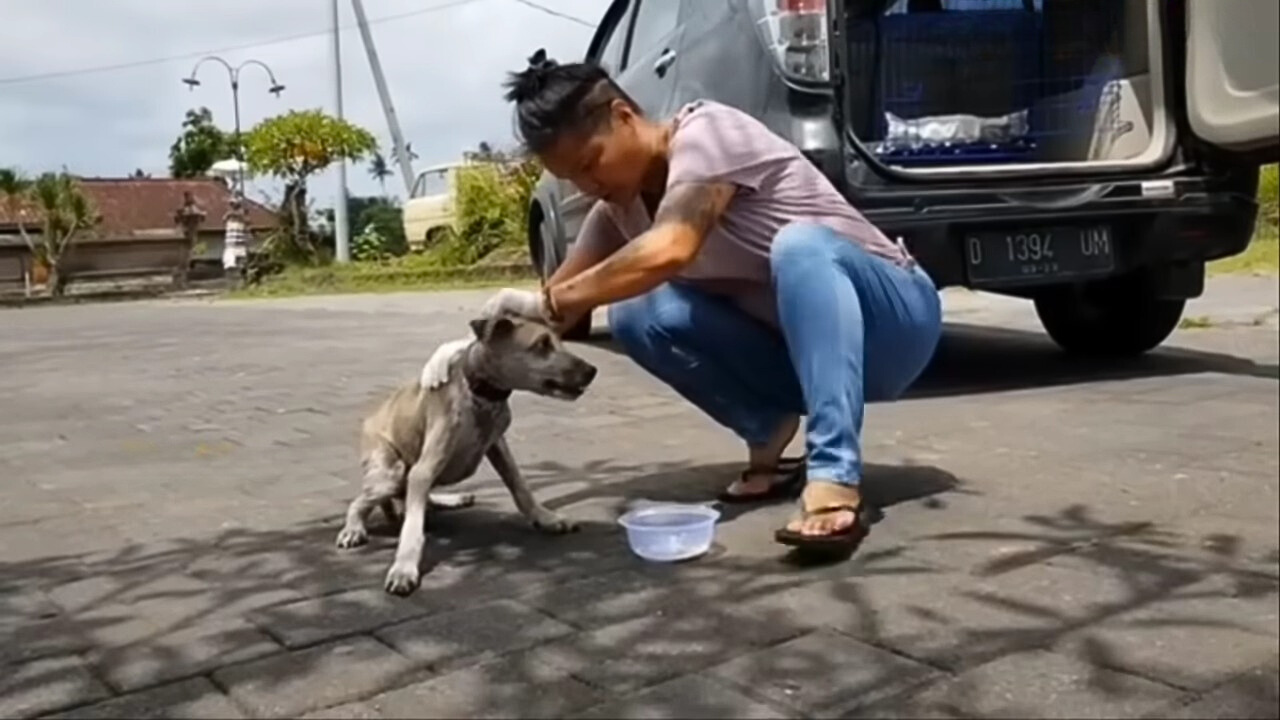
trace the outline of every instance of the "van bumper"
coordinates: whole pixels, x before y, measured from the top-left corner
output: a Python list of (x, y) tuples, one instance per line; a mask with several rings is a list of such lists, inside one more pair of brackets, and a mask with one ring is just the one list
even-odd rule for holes
[(1107, 224), (1111, 230), (1114, 246), (1114, 264), (1106, 274), (1088, 277), (1094, 280), (1140, 272), (1170, 274), (1168, 295), (1187, 297), (1199, 295), (1205, 262), (1243, 252), (1254, 233), (1257, 213), (1256, 194), (1257, 175), (1225, 177), (1214, 181), (1202, 177), (1119, 182), (1104, 188), (1094, 187), (1082, 201), (1083, 188), (1037, 191), (1035, 198), (990, 192), (915, 190), (876, 195), (859, 208), (866, 218), (891, 237), (901, 237), (938, 286), (961, 286), (1016, 295), (1034, 295), (1036, 288), (1078, 282), (1078, 278), (1049, 274), (993, 284), (972, 277), (965, 255), (965, 239), (973, 232), (1029, 231), (1037, 228)]

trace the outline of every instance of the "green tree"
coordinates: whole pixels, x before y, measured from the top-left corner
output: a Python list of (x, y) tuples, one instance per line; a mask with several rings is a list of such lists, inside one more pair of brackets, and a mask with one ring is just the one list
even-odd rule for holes
[(356, 162), (362, 160), (377, 150), (377, 141), (370, 132), (353, 124), (330, 116), (319, 110), (295, 110), (262, 121), (249, 132), (245, 139), (246, 158), (251, 169), (283, 180), (285, 184), (284, 206), (288, 221), (289, 259), (318, 260), (318, 254), (311, 240), (306, 215), (306, 188), (308, 179), (340, 159)]
[(182, 125), (183, 131), (170, 147), (170, 176), (177, 178), (201, 177), (205, 175), (216, 161), (235, 156), (235, 142), (234, 133), (226, 133), (214, 124), (211, 111), (206, 107), (188, 110)]

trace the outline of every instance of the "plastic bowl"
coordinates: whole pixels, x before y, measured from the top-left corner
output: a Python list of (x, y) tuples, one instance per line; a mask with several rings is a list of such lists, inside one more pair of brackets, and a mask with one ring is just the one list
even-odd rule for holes
[(661, 504), (642, 507), (625, 513), (618, 521), (625, 530), (630, 548), (637, 555), (647, 560), (661, 562), (674, 562), (698, 557), (709, 550), (714, 538), (715, 524), (721, 513), (713, 508), (700, 505)]

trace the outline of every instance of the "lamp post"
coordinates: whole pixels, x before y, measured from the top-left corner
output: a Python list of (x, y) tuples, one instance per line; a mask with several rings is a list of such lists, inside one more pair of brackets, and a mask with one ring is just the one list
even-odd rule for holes
[(269, 66), (258, 60), (250, 59), (234, 66), (219, 56), (205, 56), (193, 66), (190, 76), (182, 80), (192, 91), (201, 84), (197, 77), (197, 72), (204, 63), (212, 61), (222, 65), (227, 71), (232, 93), (234, 120), (236, 171), (236, 188), (224, 221), (225, 229), (223, 264), (225, 272), (242, 271), (248, 237), (246, 232), (244, 215), (245, 163), (243, 152), (239, 97), (240, 73), (246, 67), (252, 65), (262, 68), (266, 73), (271, 84), (268, 91), (278, 98), (285, 87), (278, 82)]
[(202, 83), (197, 79), (197, 71), (206, 62), (215, 62), (221, 64), (227, 71), (231, 87), (233, 103), (235, 143), (235, 151), (237, 163), (237, 184), (236, 197), (243, 202), (245, 180), (243, 152), (241, 138), (241, 126), (239, 96), (240, 73), (247, 66), (258, 66), (266, 72), (271, 85), (267, 91), (278, 98), (285, 88), (276, 79), (270, 67), (261, 61), (251, 58), (235, 66), (218, 56), (206, 56), (198, 61), (193, 67), (190, 75), (181, 81), (193, 90)]

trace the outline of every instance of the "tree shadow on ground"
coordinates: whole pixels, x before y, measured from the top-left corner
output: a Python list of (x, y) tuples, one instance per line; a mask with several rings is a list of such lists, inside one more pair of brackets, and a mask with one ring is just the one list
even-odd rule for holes
[[(1112, 380), (1177, 376), (1209, 372), (1280, 380), (1280, 367), (1230, 355), (1165, 345), (1144, 356), (1127, 359), (1092, 359), (1065, 355), (1044, 333), (947, 322), (942, 340), (930, 364), (905, 397), (910, 398), (944, 397), (1049, 387)], [(621, 349), (606, 334), (594, 336), (589, 344), (621, 355)]]
[[(552, 538), (534, 532), (509, 506), (484, 503), (474, 508), (433, 515), (425, 584), (411, 599), (392, 598), (380, 591), (395, 539), (379, 537), (359, 552), (335, 550), (338, 516), (278, 529), (235, 529), (208, 536), (0, 564), (0, 614), (6, 680), (0, 681), (1, 714), (26, 716), (89, 703), (104, 693), (148, 692), (80, 712), (119, 716), (141, 702), (163, 717), (179, 713), (192, 692), (207, 700), (225, 692), (249, 716), (292, 716), (381, 694), (377, 704), (334, 711), (334, 716), (428, 712), (452, 717), (569, 715), (590, 708), (606, 716), (639, 701), (649, 713), (738, 715), (745, 698), (785, 715), (841, 714), (879, 703), (907, 716), (952, 705), (1035, 716), (1044, 707), (989, 707), (998, 679), (953, 675), (993, 659), (1038, 648), (1052, 648), (1090, 667), (1074, 691), (1152, 705), (1190, 697), (1164, 686), (1118, 682), (1146, 671), (1141, 649), (1169, 633), (1234, 633), (1237, 663), (1253, 662), (1249, 633), (1266, 632), (1264, 605), (1275, 611), (1276, 579), (1240, 567), (1246, 550), (1234, 536), (1188, 537), (1154, 525), (1109, 522), (1083, 504), (1021, 519), (1014, 531), (964, 530), (872, 543), (850, 561), (814, 570), (791, 567), (778, 554), (753, 556), (732, 544), (700, 562), (650, 565), (632, 558), (613, 523), (590, 518), (580, 533)], [(675, 498), (710, 487), (722, 469), (613, 465), (582, 470), (624, 478), (605, 490), (616, 494), (670, 490)], [(873, 468), (867, 479), (887, 504), (921, 501), (962, 490), (964, 484), (933, 468)], [(938, 557), (966, 557), (963, 547), (1012, 540), (1025, 549), (969, 566), (926, 560), (914, 548), (922, 542), (943, 548)], [(1210, 679), (1178, 676), (1180, 687), (1211, 689)], [(566, 501), (578, 506), (600, 496), (580, 494)], [(530, 472), (573, 473), (573, 468), (554, 467)]]
[[(568, 483), (579, 489), (558, 495), (547, 504), (551, 507), (569, 507), (585, 501), (605, 498), (614, 500), (613, 508), (620, 515), (629, 503), (644, 502), (715, 503), (725, 520), (731, 520), (755, 508), (791, 502), (791, 498), (767, 502), (735, 504), (717, 502), (717, 497), (742, 468), (741, 463), (718, 463), (693, 465), (682, 462), (659, 463), (653, 471), (638, 475), (627, 475), (625, 467), (606, 461), (591, 462), (576, 468), (554, 461), (544, 461), (530, 464), (524, 471), (533, 487), (546, 488)], [(865, 476), (861, 488), (865, 499), (871, 504), (882, 508), (909, 501), (920, 500), (933, 507), (940, 507), (945, 502), (938, 496), (955, 491), (962, 491), (958, 478), (943, 470), (929, 465), (890, 465), (867, 463), (864, 467)]]

